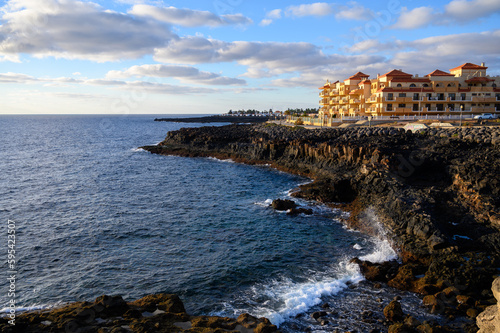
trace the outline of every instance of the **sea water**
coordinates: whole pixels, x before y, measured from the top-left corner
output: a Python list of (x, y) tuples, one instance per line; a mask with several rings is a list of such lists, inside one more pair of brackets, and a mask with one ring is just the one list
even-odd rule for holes
[[(321, 328), (304, 313), (311, 312), (326, 302), (337, 309), (338, 319), (333, 326), (364, 330), (371, 325), (355, 320), (353, 313), (380, 306), (398, 292), (388, 289), (375, 289), (365, 283), (357, 268), (348, 262), (353, 256), (380, 262), (397, 256), (383, 236), (374, 238), (346, 229), (341, 222), (346, 213), (311, 202), (299, 201), (301, 205), (314, 209), (313, 216), (290, 216), (268, 207), (275, 198), (288, 198), (290, 190), (311, 180), (277, 171), (267, 166), (251, 166), (208, 158), (186, 158), (154, 155), (137, 148), (161, 142), (169, 131), (203, 124), (153, 122), (154, 116), (63, 116), (48, 115), (44, 116), (0, 116), (0, 183), (1, 252), (7, 253), (8, 220), (16, 222), (16, 279), (15, 302), (18, 310), (46, 308), (74, 301), (91, 301), (103, 294), (121, 295), (129, 301), (154, 293), (175, 293), (181, 297), (189, 313), (232, 316), (245, 312), (268, 318), (286, 332), (301, 331), (306, 327)], [(9, 303), (6, 260), (0, 282), (0, 305), (6, 313)], [(416, 296), (404, 294), (409, 300), (405, 304), (417, 304)]]

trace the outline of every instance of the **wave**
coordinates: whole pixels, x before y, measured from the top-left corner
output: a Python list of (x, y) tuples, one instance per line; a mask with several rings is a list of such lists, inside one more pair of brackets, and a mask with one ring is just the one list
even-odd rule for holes
[(266, 199), (265, 201), (261, 202), (256, 202), (253, 204), (259, 205), (257, 206), (268, 207), (272, 204), (273, 200), (274, 199)]
[[(268, 318), (273, 324), (279, 326), (288, 320), (320, 304), (323, 297), (334, 296), (348, 288), (350, 284), (356, 284), (364, 280), (358, 266), (355, 264), (350, 263), (350, 258), (346, 258), (324, 272), (316, 272), (309, 276), (306, 281), (298, 282), (288, 278), (282, 278), (273, 280), (267, 283), (261, 283), (253, 286), (245, 297), (244, 303), (246, 303), (245, 309), (237, 310), (232, 308), (235, 315), (244, 312), (248, 312), (255, 316)], [(372, 253), (366, 255), (362, 258), (369, 258), (375, 262), (391, 260), (396, 254), (387, 241), (379, 241), (378, 238), (375, 242), (375, 247)], [(227, 303), (225, 307), (231, 307)]]
[[(15, 307), (15, 310), (16, 314), (23, 312), (38, 311), (44, 310), (48, 310), (60, 307), (68, 303), (64, 302), (57, 302), (59, 303), (51, 304), (38, 304), (26, 306)], [(5, 307), (1, 309), (0, 310), (0, 317), (4, 317), (10, 313), (11, 309), (10, 307)]]
[(213, 157), (208, 157), (207, 159), (219, 162), (230, 163), (237, 163), (231, 159), (220, 159)]

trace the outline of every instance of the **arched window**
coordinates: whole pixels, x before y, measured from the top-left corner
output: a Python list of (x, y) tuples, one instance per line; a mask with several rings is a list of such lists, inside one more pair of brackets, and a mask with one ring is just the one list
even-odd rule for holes
[(397, 87), (402, 87), (402, 85), (401, 84), (397, 84)]
[(492, 87), (496, 88), (497, 86), (495, 82), (494, 84), (493, 82)]
[(439, 83), (434, 86), (436, 87), (440, 87), (440, 84)]
[(410, 86), (412, 88), (416, 87), (416, 85), (412, 83)]
[(426, 82), (425, 84), (424, 82), (423, 87), (429, 87), (429, 86)]

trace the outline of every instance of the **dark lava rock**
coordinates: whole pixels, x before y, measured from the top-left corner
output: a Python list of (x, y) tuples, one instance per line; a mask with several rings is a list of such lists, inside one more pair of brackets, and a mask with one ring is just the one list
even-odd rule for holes
[(274, 199), (271, 205), (274, 209), (280, 211), (284, 211), (298, 207), (297, 206), (297, 205), (294, 201), (285, 199), (276, 199), (275, 201)]
[[(16, 316), (15, 326), (9, 324), (6, 318), (0, 318), (0, 332), (36, 333), (55, 332), (59, 333), (114, 332), (118, 333), (125, 332), (156, 332), (160, 333), (181, 332), (217, 332), (234, 331), (239, 324), (250, 331), (262, 333), (270, 333), (277, 332), (277, 327), (271, 324), (267, 318), (257, 318), (247, 314), (242, 314), (236, 319), (213, 316), (190, 316), (184, 311), (184, 306), (178, 296), (167, 294), (150, 295), (127, 304), (120, 296), (99, 296), (94, 303), (84, 302), (72, 303), (62, 307), (48, 311), (39, 311), (23, 313)], [(145, 312), (151, 313), (146, 317), (141, 316)], [(95, 320), (100, 317), (106, 320)]]
[(384, 315), (388, 321), (397, 322), (404, 320), (404, 314), (402, 310), (401, 305), (398, 301), (397, 301), (392, 300), (384, 309)]

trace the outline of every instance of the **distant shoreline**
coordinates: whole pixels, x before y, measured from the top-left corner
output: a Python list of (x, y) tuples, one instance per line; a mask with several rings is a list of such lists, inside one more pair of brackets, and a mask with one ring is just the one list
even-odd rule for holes
[(269, 120), (271, 118), (268, 116), (204, 116), (202, 117), (197, 117), (175, 118), (155, 118), (154, 121), (176, 122), (189, 123), (263, 123)]

